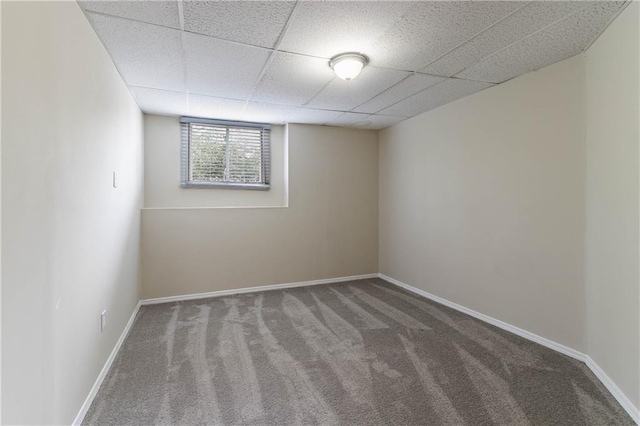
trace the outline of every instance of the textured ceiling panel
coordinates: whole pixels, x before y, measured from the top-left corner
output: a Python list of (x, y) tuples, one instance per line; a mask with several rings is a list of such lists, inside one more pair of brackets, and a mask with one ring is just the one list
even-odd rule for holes
[(505, 81), (517, 76), (546, 66), (579, 53), (590, 45), (625, 3), (623, 2), (599, 2), (590, 2), (587, 8), (556, 23), (546, 29), (535, 34), (493, 55), (460, 73), (458, 77), (498, 83)]
[(190, 116), (228, 120), (242, 120), (242, 113), (247, 101), (243, 101), (228, 99), (224, 99), (198, 95), (189, 95), (188, 100), (188, 111)]
[(182, 115), (187, 113), (187, 97), (186, 93), (136, 87), (130, 87), (131, 91), (137, 102), (141, 110), (146, 113), (168, 115)]
[(87, 10), (153, 24), (179, 29), (180, 25), (178, 7), (178, 1), (155, 1), (151, 2), (139, 1), (109, 1), (85, 0), (78, 3)]
[(369, 114), (363, 114), (357, 113), (347, 112), (330, 121), (325, 124), (335, 126), (350, 126), (358, 122), (362, 122), (366, 120)]
[(308, 101), (326, 84), (336, 76), (329, 66), (327, 60), (318, 58), (283, 53), (277, 52), (269, 65), (251, 100), (261, 102), (300, 106)]
[(294, 108), (290, 115), (287, 118), (287, 122), (305, 124), (324, 124), (338, 117), (344, 113), (337, 111), (319, 110), (307, 108)]
[(183, 5), (185, 30), (233, 41), (270, 48), (274, 47), (294, 7), (295, 2), (281, 1), (196, 1), (184, 0)]
[(180, 36), (180, 31), (148, 24), (117, 18), (89, 13), (89, 17), (95, 30), (111, 55), (127, 85), (179, 91), (184, 91), (184, 72)]
[(257, 84), (261, 72), (271, 52), (265, 49), (228, 42), (196, 34), (184, 33), (187, 77), (187, 88), (190, 93), (219, 97), (247, 100)]
[(242, 120), (264, 123), (283, 124), (287, 122), (288, 117), (296, 112), (296, 107), (285, 106), (252, 102), (248, 102), (243, 112), (243, 116)]
[(369, 52), (373, 65), (391, 68), (415, 71), (423, 68), (434, 60), (489, 26), (526, 4), (522, 2), (496, 1), (426, 1), (415, 4), (398, 23), (375, 43)]
[(416, 94), (390, 107), (379, 112), (382, 115), (410, 117), (456, 100), (492, 86), (492, 84), (480, 82), (456, 79), (448, 79), (431, 87), (424, 91)]
[(405, 117), (398, 117), (378, 115), (369, 115), (364, 122), (358, 122), (353, 125), (355, 127), (379, 130), (396, 124), (406, 119)]
[(440, 75), (451, 76), (463, 70), (474, 63), (520, 39), (524, 38), (545, 27), (587, 6), (584, 2), (578, 1), (569, 2), (561, 1), (552, 1), (548, 2), (534, 1), (480, 34), (474, 38), (431, 64), (422, 70), (423, 72)]
[[(335, 125), (379, 129), (488, 87), (572, 56), (587, 48), (619, 12), (625, 3), (609, 1), (337, 1), (122, 1), (80, 0), (81, 6), (144, 112), (277, 123), (291, 122)], [(359, 51), (370, 58), (370, 63), (355, 81), (347, 83), (335, 77), (327, 63), (327, 58), (344, 51)]]
[(336, 78), (330, 83), (306, 105), (312, 108), (333, 109), (347, 111), (361, 104), (410, 75), (408, 72), (371, 67), (365, 67), (359, 77), (349, 82)]
[(355, 112), (373, 113), (377, 112), (399, 101), (425, 89), (445, 79), (446, 78), (422, 74), (413, 74), (372, 99), (353, 109)]
[(328, 58), (344, 52), (366, 52), (371, 43), (393, 25), (412, 4), (411, 2), (391, 2), (383, 1), (379, 2), (363, 1), (307, 1), (299, 4), (288, 30), (279, 48), (286, 51)]

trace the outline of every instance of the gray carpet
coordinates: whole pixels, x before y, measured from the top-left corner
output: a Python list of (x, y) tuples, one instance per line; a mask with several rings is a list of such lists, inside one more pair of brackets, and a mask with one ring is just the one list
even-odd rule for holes
[(379, 279), (366, 280), (141, 307), (133, 327), (84, 420), (84, 424), (106, 425), (197, 424), (266, 425), (340, 424), (519, 425), (632, 425), (632, 420), (583, 363), (415, 295)]

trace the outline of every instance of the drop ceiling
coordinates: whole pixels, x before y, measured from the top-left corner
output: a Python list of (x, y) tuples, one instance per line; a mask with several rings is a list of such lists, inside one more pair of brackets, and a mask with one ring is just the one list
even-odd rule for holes
[[(79, 2), (142, 110), (148, 113), (191, 116), (272, 123), (306, 123), (379, 129), (577, 54), (587, 49), (626, 5), (624, 1), (319, 1), (183, 1), (83, 1)], [(331, 57), (342, 52), (362, 52), (371, 60), (357, 79), (347, 82), (338, 79), (327, 64)]]

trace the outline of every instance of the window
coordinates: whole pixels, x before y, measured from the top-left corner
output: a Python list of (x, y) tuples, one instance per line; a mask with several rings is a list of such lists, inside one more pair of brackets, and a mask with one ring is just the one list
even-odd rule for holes
[(270, 185), (270, 126), (266, 124), (226, 121), (181, 117), (182, 139), (182, 188), (212, 187), (268, 190)]

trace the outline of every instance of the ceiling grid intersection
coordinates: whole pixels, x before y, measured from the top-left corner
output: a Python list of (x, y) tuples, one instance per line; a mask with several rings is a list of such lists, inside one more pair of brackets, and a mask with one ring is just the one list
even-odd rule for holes
[[(142, 110), (151, 113), (173, 115), (197, 115), (216, 118), (274, 123), (297, 122), (379, 129), (584, 51), (629, 3), (624, 1), (550, 1), (422, 2), (334, 1), (330, 2), (288, 1), (214, 2), (184, 0), (162, 1), (122, 1), (84, 0), (79, 3)], [(360, 52), (371, 59), (357, 79), (347, 83), (335, 77), (328, 65), (328, 59), (346, 51)]]

